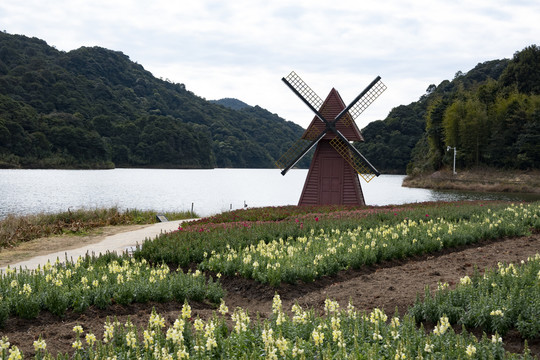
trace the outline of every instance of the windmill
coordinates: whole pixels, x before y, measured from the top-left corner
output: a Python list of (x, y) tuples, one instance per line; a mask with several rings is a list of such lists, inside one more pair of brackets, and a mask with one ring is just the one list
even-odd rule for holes
[(359, 174), (367, 183), (380, 174), (372, 164), (352, 145), (350, 141), (365, 141), (354, 121), (386, 88), (379, 76), (372, 81), (347, 107), (338, 92), (333, 88), (324, 101), (293, 71), (281, 80), (316, 114), (311, 123), (302, 136), (276, 163), (284, 175), (302, 159), (317, 144), (298, 205), (317, 205), (328, 204), (351, 205), (366, 205), (358, 177)]

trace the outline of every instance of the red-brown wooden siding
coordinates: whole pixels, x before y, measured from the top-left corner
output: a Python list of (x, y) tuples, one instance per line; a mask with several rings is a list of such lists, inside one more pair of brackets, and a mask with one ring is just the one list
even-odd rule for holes
[[(333, 87), (320, 109), (317, 109), (327, 121), (332, 122), (335, 118), (346, 106), (338, 92)], [(353, 120), (347, 126), (345, 119), (346, 115), (340, 119), (336, 125), (336, 129), (340, 131), (349, 141), (364, 141), (359, 129)], [(325, 125), (316, 115), (302, 137), (307, 138), (313, 137), (315, 133), (315, 137), (325, 129)], [(329, 131), (323, 138), (329, 140), (335, 138), (336, 136), (333, 132)]]
[(357, 173), (354, 170), (334, 149), (329, 143), (329, 141), (323, 139), (318, 143), (304, 186), (298, 205), (319, 205), (324, 204), (347, 205), (365, 205), (364, 199)]

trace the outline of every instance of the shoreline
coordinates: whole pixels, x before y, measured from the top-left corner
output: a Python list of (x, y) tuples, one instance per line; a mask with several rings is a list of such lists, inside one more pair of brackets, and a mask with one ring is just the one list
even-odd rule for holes
[(408, 175), (403, 181), (402, 186), (414, 188), (426, 188), (438, 190), (456, 190), (478, 192), (520, 193), (535, 194), (540, 194), (540, 170), (522, 171), (515, 171), (491, 169), (474, 169), (459, 171), (455, 174), (452, 174), (452, 170), (444, 169), (431, 173), (426, 173), (413, 176)]

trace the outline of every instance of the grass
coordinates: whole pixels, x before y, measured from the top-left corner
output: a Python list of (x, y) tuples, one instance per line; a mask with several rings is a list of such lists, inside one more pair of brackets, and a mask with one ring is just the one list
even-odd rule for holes
[(460, 190), (465, 191), (488, 192), (525, 193), (536, 194), (540, 193), (540, 173), (538, 170), (522, 171), (509, 171), (487, 168), (473, 168), (475, 169), (459, 170), (454, 176), (451, 169), (438, 171), (433, 174), (429, 173), (410, 175), (405, 178), (403, 185), (407, 187), (430, 188), (441, 190)]
[(129, 209), (122, 211), (115, 207), (110, 208), (70, 210), (59, 213), (44, 213), (22, 216), (9, 215), (0, 221), (0, 248), (14, 247), (21, 243), (29, 241), (37, 238), (69, 233), (72, 234), (82, 234), (91, 229), (99, 227), (114, 225), (149, 224), (157, 222), (156, 215), (161, 214), (165, 215), (169, 220), (176, 220), (199, 217), (190, 211), (161, 213), (151, 210), (145, 211), (134, 209)]

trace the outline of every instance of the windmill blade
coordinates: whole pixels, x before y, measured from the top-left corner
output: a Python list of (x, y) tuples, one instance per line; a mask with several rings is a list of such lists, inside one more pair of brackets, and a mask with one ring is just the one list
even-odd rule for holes
[(334, 148), (364, 180), (368, 183), (375, 177), (380, 175), (377, 169), (350, 143), (341, 135), (331, 140), (330, 143)]
[(309, 139), (303, 138), (299, 139), (289, 150), (282, 155), (280, 159), (276, 161), (276, 166), (282, 170), (281, 174), (284, 175), (302, 159), (326, 134), (327, 130), (325, 128), (317, 137), (308, 136)]
[(347, 126), (354, 120), (373, 102), (387, 89), (386, 85), (381, 81), (381, 77), (379, 75), (343, 110), (338, 114), (334, 120), (335, 123), (342, 117), (349, 112), (350, 116), (345, 116), (344, 122)]
[(302, 79), (293, 71), (286, 77), (282, 78), (282, 81), (304, 102), (316, 115), (319, 119), (325, 123), (329, 122), (317, 111), (322, 107), (323, 101)]
[(303, 80), (293, 71), (286, 77), (281, 79), (292, 88), (296, 90), (310, 105), (317, 110), (323, 105), (323, 101)]

